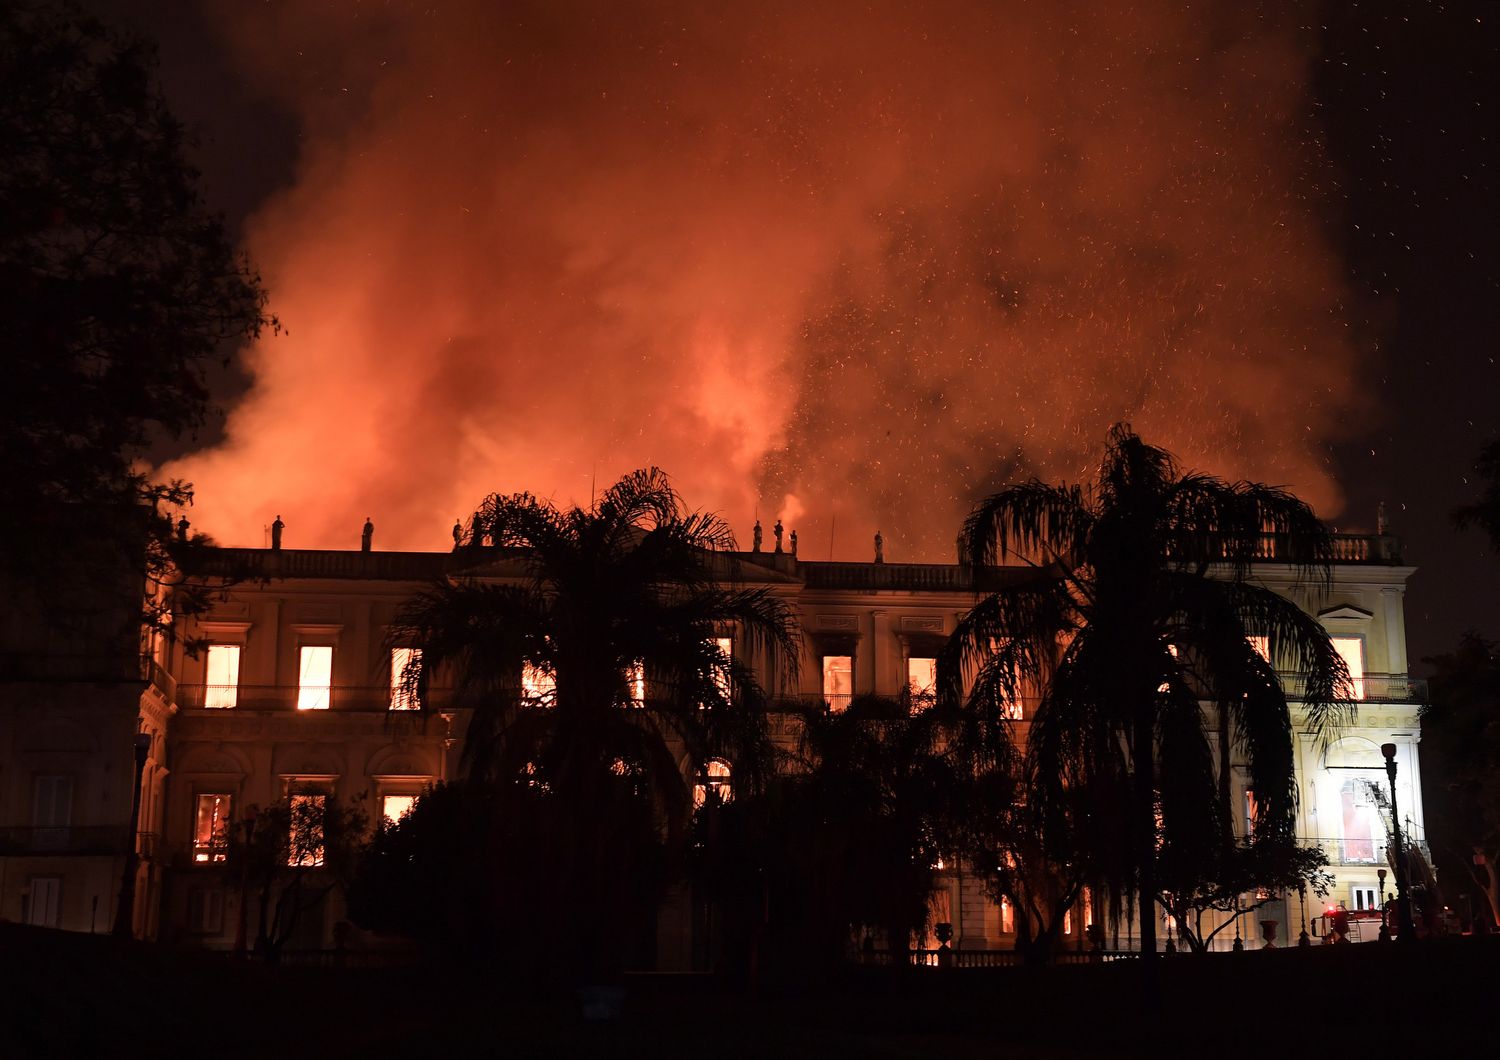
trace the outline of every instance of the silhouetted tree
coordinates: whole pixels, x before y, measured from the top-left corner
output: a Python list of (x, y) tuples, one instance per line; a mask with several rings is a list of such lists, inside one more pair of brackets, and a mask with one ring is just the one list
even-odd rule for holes
[[(1216, 937), (1232, 928), (1242, 918), (1281, 898), (1285, 893), (1303, 888), (1321, 899), (1327, 896), (1334, 879), (1326, 870), (1327, 856), (1317, 848), (1303, 847), (1281, 836), (1238, 844), (1209, 843), (1205, 844), (1175, 843), (1159, 851), (1159, 905), (1172, 918), (1179, 943), (1196, 952), (1206, 951)], [(1215, 914), (1206, 925), (1204, 917)]]
[(960, 741), (969, 793), (964, 801), (960, 849), (970, 870), (983, 880), (989, 897), (1009, 911), (1015, 947), (1027, 964), (1045, 964), (1061, 942), (1070, 911), (1078, 908), (1080, 929), (1085, 920), (1082, 903), (1105, 876), (1103, 866), (1124, 858), (1123, 834), (1112, 817), (1089, 812), (1094, 805), (1117, 801), (1128, 793), (1123, 790), (1107, 793), (1070, 788), (1066, 807), (1052, 803), (1044, 817), (1041, 804), (1029, 798), (1023, 758), (1008, 738), (1007, 726), (990, 728), (991, 737), (1006, 737), (987, 754), (977, 754), (966, 741)]
[[(551, 953), (587, 975), (606, 971), (626, 943), (620, 932), (641, 932), (642, 908), (625, 917), (610, 894), (632, 861), (642, 819), (658, 820), (669, 862), (679, 854), (690, 813), (690, 784), (714, 756), (730, 761), (736, 785), (748, 791), (757, 784), (769, 759), (760, 690), (751, 668), (718, 646), (718, 637), (734, 636), (738, 654), (758, 653), (789, 674), (795, 659), (791, 612), (774, 594), (737, 586), (732, 533), (715, 515), (687, 512), (663, 473), (651, 468), (625, 476), (588, 508), (561, 509), (527, 494), (489, 497), (470, 521), (468, 548), (502, 562), (503, 584), (470, 578), (436, 584), (404, 605), (391, 628), (390, 644), (420, 648), (403, 680), (418, 698), (429, 673), (444, 666), (454, 675), (456, 702), (470, 711), (462, 759), (470, 780), (493, 785), (505, 815), (538, 814), (551, 825), (530, 848), (509, 849), (504, 856), (529, 859), (553, 881), (541, 900), (553, 911)], [(513, 908), (508, 915), (534, 921), (536, 908)]]
[(1332, 553), (1331, 537), (1303, 501), (1272, 487), (1181, 472), (1170, 456), (1120, 426), (1112, 430), (1097, 481), (1090, 487), (1029, 483), (1005, 489), (982, 502), (968, 518), (959, 539), (960, 561), (979, 578), (1004, 561), (1028, 568), (982, 601), (961, 620), (939, 664), (939, 691), (944, 702), (960, 701), (965, 673), (972, 674), (971, 715), (996, 717), (995, 704), (1017, 701), (1026, 685), (1043, 691), (1026, 739), (1027, 790), (1043, 818), (1074, 812), (1072, 791), (1125, 791), (1129, 798), (1090, 809), (1126, 829), (1128, 859), (1102, 866), (1112, 895), (1134, 889), (1149, 974), (1155, 949), (1157, 841), (1233, 843), (1200, 699), (1210, 702), (1242, 753), (1259, 806), (1257, 837), (1292, 837), (1296, 796), (1290, 711), (1278, 673), (1251, 645), (1250, 635), (1266, 636), (1271, 660), (1299, 673), (1310, 726), (1321, 731), (1350, 715), (1347, 670), (1322, 626), (1295, 604), (1252, 581), (1252, 564), (1270, 549), (1308, 579), (1327, 581)]
[(236, 874), (243, 871), (251, 889), (258, 897), (258, 917), (254, 950), (268, 961), (275, 962), (288, 942), (294, 937), (305, 916), (323, 905), (331, 894), (349, 886), (368, 838), (368, 817), (359, 801), (345, 804), (332, 795), (290, 795), (263, 808), (253, 807), (254, 828), (248, 839), (240, 828), (227, 829), (225, 839), (229, 869)]
[(1495, 643), (1471, 631), (1464, 635), (1456, 651), (1423, 660), (1434, 668), (1430, 681), (1430, 701), (1421, 709), (1423, 773), (1427, 779), (1429, 830), (1444, 868), (1451, 872), (1461, 870), (1485, 897), (1491, 924), (1500, 925), (1500, 766), (1500, 654)]
[[(258, 277), (235, 252), (221, 219), (203, 204), (198, 171), (186, 160), (192, 140), (170, 112), (153, 78), (155, 51), (140, 38), (111, 29), (70, 3), (23, 2), (0, 6), (0, 232), (0, 323), (5, 333), (6, 416), (0, 418), (0, 510), (6, 513), (0, 549), (0, 576), (13, 585), (40, 587), (52, 602), (45, 615), (65, 616), (67, 600), (92, 598), (72, 590), (131, 569), (154, 581), (172, 581), (195, 536), (174, 526), (175, 509), (192, 499), (187, 484), (152, 482), (139, 466), (149, 444), (161, 436), (178, 437), (199, 427), (210, 405), (205, 366), (227, 355), (229, 345), (273, 325)], [(147, 624), (166, 630), (160, 595), (148, 593)], [(195, 598), (185, 593), (175, 607), (191, 609)]]
[(1478, 500), (1454, 509), (1452, 515), (1454, 523), (1459, 527), (1477, 526), (1489, 536), (1493, 548), (1500, 552), (1500, 436), (1483, 447), (1472, 468), (1481, 480), (1483, 490)]
[(957, 852), (955, 823), (967, 788), (945, 739), (950, 727), (932, 710), (908, 714), (905, 700), (860, 695), (841, 713), (821, 707), (785, 707), (800, 720), (802, 733), (787, 767), (760, 791), (736, 796), (729, 804), (708, 803), (697, 816), (692, 864), (700, 892), (719, 906), (728, 952), (780, 979), (818, 978), (847, 960), (857, 937), (883, 935), (894, 965), (906, 966), (910, 936), (925, 931), (940, 858), (954, 859)]

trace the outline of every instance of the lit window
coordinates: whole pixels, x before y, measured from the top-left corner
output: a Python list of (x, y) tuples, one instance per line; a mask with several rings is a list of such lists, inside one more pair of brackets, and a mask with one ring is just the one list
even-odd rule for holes
[(208, 708), (234, 708), (237, 704), (237, 693), (240, 663), (241, 647), (237, 645), (210, 645), (207, 650), (204, 706)]
[(531, 706), (551, 706), (555, 699), (556, 681), (555, 674), (526, 660), (522, 669), (522, 696)]
[(630, 706), (637, 709), (643, 708), (645, 704), (645, 683), (644, 666), (642, 662), (638, 660), (632, 664), (627, 673), (628, 692), (630, 701)]
[(1269, 637), (1265, 635), (1249, 635), (1247, 639), (1253, 651), (1263, 659), (1268, 662), (1270, 661), (1269, 648)]
[(928, 657), (910, 657), (907, 662), (907, 685), (910, 696), (914, 702), (914, 707), (924, 707), (932, 703), (936, 689), (936, 659)]
[(288, 855), (288, 865), (294, 867), (318, 867), (324, 863), (325, 849), (323, 839), (323, 818), (327, 796), (320, 794), (291, 795)]
[(700, 809), (707, 801), (710, 790), (720, 804), (726, 804), (732, 801), (731, 769), (728, 763), (721, 759), (711, 759), (706, 763), (703, 780), (693, 786), (693, 806)]
[(1245, 837), (1253, 837), (1258, 822), (1259, 808), (1253, 789), (1246, 789), (1245, 794)]
[(382, 797), (382, 811), (385, 821), (391, 824), (397, 823), (414, 808), (417, 796), (410, 794), (389, 794)]
[(299, 691), (297, 705), (298, 710), (328, 709), (330, 705), (333, 647), (329, 646), (305, 646), (300, 649), (299, 670)]
[(416, 693), (403, 688), (403, 678), (408, 666), (420, 665), (421, 653), (420, 649), (410, 648), (393, 648), (391, 652), (390, 677), (390, 710), (413, 710), (418, 708), (419, 704)]
[(832, 711), (841, 712), (847, 708), (852, 697), (853, 682), (852, 677), (852, 656), (823, 656), (823, 697)]
[(196, 810), (194, 832), (193, 861), (199, 863), (220, 862), (225, 861), (231, 803), (231, 796), (224, 794), (199, 794), (196, 799)]
[(1359, 637), (1344, 637), (1336, 636), (1331, 638), (1334, 648), (1343, 659), (1349, 671), (1353, 689), (1345, 688), (1340, 691), (1349, 694), (1348, 698), (1359, 700), (1364, 699), (1364, 662), (1363, 639)]
[(1370, 797), (1368, 781), (1352, 777), (1342, 785), (1340, 793), (1342, 836), (1342, 858), (1345, 863), (1373, 863), (1377, 861), (1375, 835), (1382, 827), (1374, 801)]
[(1013, 908), (1008, 898), (1001, 897), (1000, 906), (1000, 922), (999, 929), (1002, 934), (1011, 934), (1015, 932)]
[(730, 669), (733, 658), (733, 639), (729, 637), (718, 637), (713, 641), (722, 658), (714, 667), (713, 678), (715, 686), (721, 698), (727, 704), (732, 700), (732, 681)]

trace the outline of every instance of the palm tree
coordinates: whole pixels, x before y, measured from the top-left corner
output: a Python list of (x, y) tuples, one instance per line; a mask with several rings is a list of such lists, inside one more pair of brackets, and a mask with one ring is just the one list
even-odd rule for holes
[(403, 605), (387, 639), (391, 646), (416, 648), (401, 680), (419, 703), (431, 672), (444, 667), (453, 675), (456, 703), (470, 711), (461, 763), (470, 782), (495, 787), (519, 812), (548, 814), (560, 830), (550, 848), (525, 855), (546, 862), (562, 888), (577, 888), (580, 907), (604, 909), (592, 887), (621, 875), (623, 837), (638, 833), (640, 806), (665, 827), (669, 849), (681, 838), (691, 806), (690, 785), (712, 757), (731, 761), (736, 786), (755, 784), (769, 759), (759, 703), (763, 694), (744, 659), (761, 654), (787, 675), (796, 660), (791, 611), (769, 591), (737, 585), (733, 534), (713, 515), (687, 511), (662, 471), (647, 469), (626, 475), (589, 507), (563, 509), (525, 493), (487, 498), (470, 520), (466, 547), (481, 574), (436, 583)]
[[(1094, 863), (1113, 904), (1134, 896), (1140, 912), (1142, 950), (1150, 966), (1155, 949), (1156, 860), (1162, 844), (1232, 843), (1227, 749), (1231, 740), (1244, 757), (1257, 805), (1256, 838), (1294, 842), (1293, 730), (1285, 690), (1270, 660), (1301, 675), (1303, 702), (1313, 730), (1330, 731), (1351, 715), (1349, 673), (1322, 626), (1298, 606), (1252, 580), (1253, 561), (1272, 556), (1314, 583), (1328, 584), (1332, 554), (1331, 536), (1306, 504), (1278, 488), (1183, 472), (1168, 453), (1145, 444), (1124, 424), (1112, 429), (1096, 483), (1088, 488), (1032, 482), (1003, 490), (978, 504), (959, 534), (960, 559), (981, 585), (1001, 563), (1013, 568), (960, 622), (940, 664), (940, 695), (957, 703), (970, 676), (969, 725), (1006, 729), (1004, 705), (1018, 701), (1024, 687), (1041, 690), (1024, 749), (1027, 786), (1037, 814), (1067, 813), (1072, 792), (1124, 791), (1124, 805), (1095, 804), (1091, 811), (1105, 820), (1118, 813), (1128, 842)], [(1217, 766), (1207, 733), (1203, 700), (1212, 703), (1222, 741)], [(1264, 638), (1264, 656), (1251, 638)]]

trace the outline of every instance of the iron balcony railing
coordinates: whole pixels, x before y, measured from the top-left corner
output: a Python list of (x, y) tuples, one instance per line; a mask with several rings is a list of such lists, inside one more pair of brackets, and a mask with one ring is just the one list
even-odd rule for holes
[[(1360, 702), (1393, 703), (1417, 703), (1426, 700), (1426, 683), (1407, 674), (1375, 673), (1366, 673), (1353, 680), (1353, 699)], [(1285, 691), (1289, 699), (1299, 700), (1305, 697), (1307, 680), (1301, 673), (1279, 673)]]
[[(303, 687), (296, 685), (231, 685), (181, 684), (177, 687), (177, 704), (183, 709), (212, 711), (223, 710), (274, 711), (320, 713), (324, 711), (413, 713), (413, 709), (392, 705), (410, 702), (387, 686), (364, 686), (336, 685)], [(451, 700), (451, 689), (433, 689), (428, 692), (425, 706), (442, 710)]]
[[(1304, 847), (1315, 847), (1323, 852), (1332, 866), (1384, 866), (1388, 865), (1387, 850), (1387, 838), (1382, 834), (1369, 839), (1330, 837), (1300, 837), (1297, 842)], [(1424, 857), (1431, 861), (1431, 853), (1426, 840), (1417, 840), (1414, 844)], [(1403, 829), (1410, 828), (1410, 823), (1403, 823)], [(1395, 887), (1392, 879), (1390, 886)]]

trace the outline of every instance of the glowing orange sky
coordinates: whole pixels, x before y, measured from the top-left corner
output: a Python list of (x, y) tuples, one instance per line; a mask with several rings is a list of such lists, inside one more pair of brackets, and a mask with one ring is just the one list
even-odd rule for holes
[(805, 557), (838, 556), (866, 558), (877, 526), (890, 559), (948, 560), (961, 513), (978, 493), (1023, 476), (1078, 479), (1096, 462), (1107, 426), (1120, 419), (1203, 470), (1288, 484), (1331, 516), (1339, 503), (1323, 454), (1365, 408), (1336, 262), (1318, 220), (1329, 178), (1304, 97), (1312, 32), (1225, 5), (953, 4), (580, 4), (393, 3), (378, 10), (349, 2), (224, 6), (224, 30), (240, 42), (246, 73), (302, 115), (305, 144), (296, 182), (253, 219), (248, 244), (289, 332), (248, 351), (254, 387), (229, 418), (227, 442), (164, 469), (197, 485), (194, 525), (228, 544), (262, 544), (262, 528), (280, 513), (288, 547), (355, 547), (365, 515), (374, 518), (377, 548), (443, 548), (450, 525), (489, 492), (520, 490), (587, 502), (591, 485), (647, 463), (668, 469), (691, 505), (722, 510), (748, 543), (753, 512), (798, 527)]

